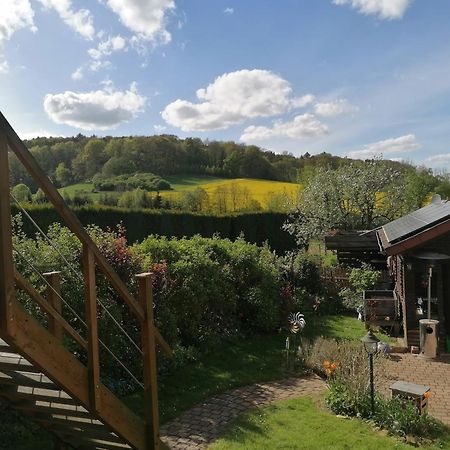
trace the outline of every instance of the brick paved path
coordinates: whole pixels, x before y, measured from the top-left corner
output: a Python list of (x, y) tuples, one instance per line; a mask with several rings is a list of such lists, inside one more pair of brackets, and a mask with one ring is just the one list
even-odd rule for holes
[(261, 406), (275, 401), (322, 392), (326, 387), (325, 383), (320, 377), (314, 375), (299, 379), (295, 378), (264, 384), (257, 384), (240, 388), (217, 395), (185, 412), (179, 417), (161, 428), (161, 439), (174, 450), (197, 450), (205, 448), (222, 434), (226, 426), (242, 412), (248, 409)]
[(395, 354), (391, 355), (391, 360), (387, 361), (386, 366), (386, 374), (389, 380), (384, 383), (384, 392), (388, 393), (388, 386), (397, 380), (407, 381), (419, 384), (428, 385), (431, 389), (431, 396), (429, 400), (429, 412), (434, 416), (450, 426), (450, 354), (442, 355), (437, 361), (429, 361), (421, 359), (416, 355), (406, 354)]

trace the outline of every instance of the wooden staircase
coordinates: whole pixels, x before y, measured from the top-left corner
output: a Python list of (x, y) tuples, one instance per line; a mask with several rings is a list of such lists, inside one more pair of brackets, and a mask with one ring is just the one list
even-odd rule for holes
[[(0, 398), (53, 434), (58, 448), (95, 449), (113, 449), (130, 448), (140, 450), (168, 449), (159, 436), (159, 421), (157, 387), (156, 345), (169, 357), (173, 354), (154, 324), (153, 314), (152, 273), (137, 274), (139, 289), (138, 299), (133, 297), (124, 283), (114, 271), (81, 224), (2, 114), (0, 114)], [(49, 287), (45, 298), (15, 267), (12, 239), (8, 152), (13, 152), (53, 205), (65, 224), (79, 240), (82, 246), (82, 274), (78, 274), (84, 287), (85, 316), (86, 334), (81, 334), (70, 325), (63, 314), (57, 272), (42, 274)], [(98, 310), (102, 305), (98, 303), (96, 279), (100, 272), (107, 279), (112, 289), (139, 324), (141, 337), (136, 358), (142, 358), (143, 371), (138, 382), (143, 388), (145, 417), (138, 417), (111, 391), (102, 382), (100, 345), (105, 345), (98, 337)], [(25, 292), (47, 318), (46, 328), (19, 302), (16, 294), (18, 290)], [(87, 355), (87, 364), (83, 362), (63, 344), (69, 338)]]
[(55, 435), (59, 441), (68, 443), (75, 448), (130, 449), (129, 445), (93, 414), (41, 372), (31, 363), (14, 350), (4, 341), (0, 339), (0, 396), (16, 409)]

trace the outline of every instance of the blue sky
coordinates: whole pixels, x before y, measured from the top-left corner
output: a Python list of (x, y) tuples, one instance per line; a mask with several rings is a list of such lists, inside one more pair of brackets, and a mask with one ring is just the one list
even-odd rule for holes
[(442, 0), (246, 0), (3, 0), (0, 4), (0, 109), (24, 138), (39, 135), (147, 135), (165, 133), (250, 143), (279, 152), (288, 151), (297, 154), (325, 152), (356, 157), (371, 157), (381, 153), (386, 158), (409, 160), (435, 168), (450, 169), (450, 79), (450, 2)]

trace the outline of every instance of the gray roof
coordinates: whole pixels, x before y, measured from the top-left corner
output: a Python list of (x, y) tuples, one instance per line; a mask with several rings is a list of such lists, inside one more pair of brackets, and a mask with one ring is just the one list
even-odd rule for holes
[(382, 227), (387, 241), (390, 245), (426, 229), (436, 224), (445, 220), (450, 219), (450, 202), (433, 199), (433, 202), (426, 206), (418, 210), (406, 215), (387, 224)]

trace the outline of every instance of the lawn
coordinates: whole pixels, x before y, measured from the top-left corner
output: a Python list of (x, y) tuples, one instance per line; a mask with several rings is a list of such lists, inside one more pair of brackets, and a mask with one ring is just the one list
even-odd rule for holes
[[(245, 339), (234, 340), (224, 343), (214, 351), (202, 356), (199, 361), (183, 366), (172, 373), (159, 377), (159, 396), (161, 423), (168, 422), (197, 403), (202, 401), (211, 396), (240, 386), (279, 379), (293, 375), (285, 373), (284, 358), (284, 346), (287, 332), (283, 331), (279, 333), (255, 336)], [(366, 332), (364, 325), (355, 318), (346, 316), (313, 316), (307, 318), (307, 325), (304, 331), (306, 339), (321, 336), (339, 339), (359, 340)], [(126, 398), (125, 402), (138, 414), (142, 414), (143, 408), (143, 400), (141, 395), (133, 395)], [(33, 437), (25, 434), (26, 442), (17, 443), (16, 448), (20, 450), (30, 450), (33, 446)], [(39, 442), (40, 448), (47, 449), (47, 434), (39, 431), (34, 443)]]
[[(203, 356), (200, 361), (187, 365), (168, 375), (160, 377), (159, 384), (161, 422), (167, 422), (195, 404), (215, 394), (240, 386), (279, 379), (286, 377), (284, 362), (284, 347), (287, 334), (283, 331), (279, 333), (270, 335), (255, 336), (245, 340), (230, 341), (215, 351)], [(312, 339), (319, 336), (338, 339), (360, 340), (366, 332), (363, 324), (355, 318), (346, 316), (314, 316), (307, 319), (307, 325), (304, 331), (305, 338)], [(127, 402), (131, 408), (137, 412), (142, 414), (143, 405), (141, 396), (135, 395), (127, 398)], [(390, 339), (387, 335), (376, 334), (385, 341)]]
[(76, 194), (83, 194), (89, 196), (94, 202), (100, 199), (101, 196), (106, 193), (93, 192), (94, 186), (92, 183), (79, 183), (73, 185), (67, 186), (63, 188), (58, 189), (61, 195), (65, 196), (64, 195), (72, 197)]
[(172, 189), (176, 191), (189, 190), (195, 189), (197, 187), (206, 185), (212, 183), (220, 182), (228, 180), (224, 178), (219, 177), (205, 176), (196, 176), (175, 175), (171, 176), (166, 176), (162, 178), (166, 179), (171, 185)]
[[(250, 411), (241, 415), (229, 427), (224, 436), (211, 446), (209, 450), (303, 450), (324, 450), (328, 449), (351, 450), (375, 450), (412, 449), (412, 447), (382, 433), (375, 431), (371, 425), (358, 419), (346, 419), (335, 416), (326, 410), (320, 397), (302, 397), (296, 399), (281, 401), (263, 408)], [(448, 436), (443, 436), (443, 441), (432, 445), (420, 447), (424, 449), (450, 449), (450, 440)]]

